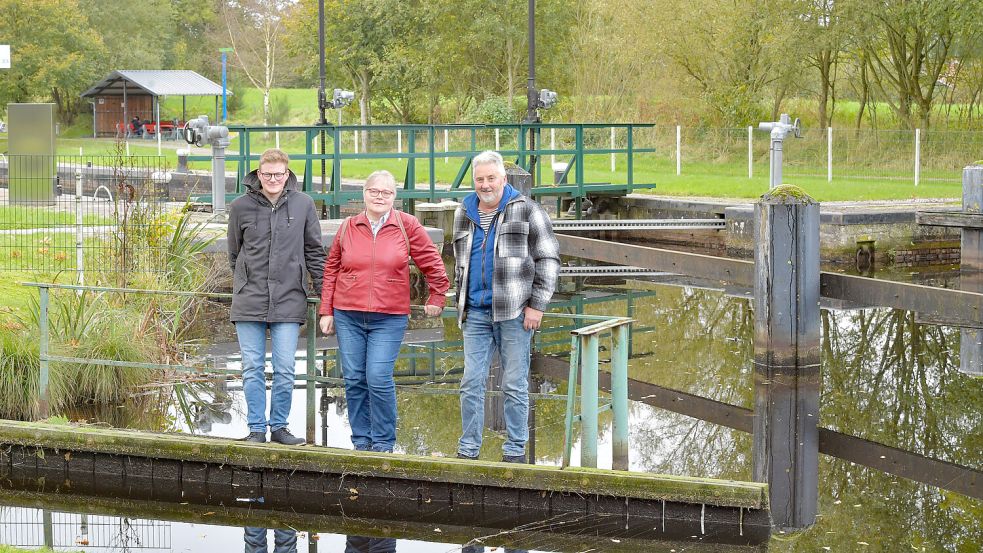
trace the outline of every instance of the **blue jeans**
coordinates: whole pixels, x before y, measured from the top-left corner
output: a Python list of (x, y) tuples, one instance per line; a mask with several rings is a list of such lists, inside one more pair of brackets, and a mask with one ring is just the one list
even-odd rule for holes
[[(267, 528), (253, 527), (245, 527), (244, 530), (245, 553), (268, 553), (267, 548)], [(279, 529), (274, 529), (274, 548), (273, 553), (297, 553), (296, 543), (297, 539), (296, 530)]]
[(520, 314), (516, 319), (493, 323), (491, 310), (468, 309), (463, 326), (465, 368), (460, 387), (462, 423), (462, 435), (459, 442), (458, 452), (469, 457), (477, 456), (481, 446), (484, 421), (485, 391), (490, 363), (494, 352), (498, 351), (503, 368), (502, 389), (504, 396), (504, 414), (507, 438), (503, 445), (503, 454), (512, 456), (523, 455), (528, 437), (528, 382), (531, 342), (534, 331), (523, 329), (524, 314)]
[(396, 441), (397, 408), (393, 370), (408, 323), (408, 315), (400, 315), (335, 309), (334, 313), (342, 370), (345, 382), (346, 398), (353, 445), (357, 450), (392, 451)]
[[(295, 374), (295, 359), (299, 334), (300, 324), (291, 322), (271, 323), (252, 321), (240, 321), (235, 323), (242, 359), (243, 390), (247, 406), (247, 422), (250, 432), (266, 432), (268, 424), (272, 432), (287, 426), (287, 419), (290, 411)], [(269, 421), (266, 417), (266, 387), (264, 370), (265, 366), (266, 331), (269, 325), (272, 347), (273, 382), (271, 388), (270, 412)]]

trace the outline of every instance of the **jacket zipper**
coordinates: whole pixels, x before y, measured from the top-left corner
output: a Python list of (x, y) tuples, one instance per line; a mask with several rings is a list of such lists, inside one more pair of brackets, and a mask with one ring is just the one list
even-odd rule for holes
[(273, 265), (272, 260), (273, 253), (272, 242), (275, 226), (275, 216), (277, 205), (273, 204), (271, 207), (270, 234), (268, 249), (267, 285), (269, 298), (267, 312), (267, 322), (271, 322), (270, 321), (274, 307), (272, 288), (270, 281), (270, 269)]

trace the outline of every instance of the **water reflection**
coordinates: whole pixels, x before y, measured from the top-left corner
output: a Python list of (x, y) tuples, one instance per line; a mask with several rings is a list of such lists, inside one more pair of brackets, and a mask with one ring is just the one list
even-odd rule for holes
[(397, 542), (396, 538), (375, 538), (351, 535), (347, 537), (344, 552), (347, 553), (395, 553)]
[[(268, 553), (267, 535), (268, 533), (268, 528), (246, 526), (244, 529), (244, 549), (245, 553)], [(273, 530), (274, 538), (274, 545), (271, 553), (297, 553), (297, 531), (289, 529), (280, 529), (278, 528)]]
[[(822, 310), (820, 426), (977, 470), (983, 469), (983, 381), (959, 371), (968, 358), (966, 329), (926, 322), (910, 312), (887, 309)], [(748, 409), (753, 408), (753, 313), (747, 300), (718, 290), (671, 286), (637, 280), (600, 286), (584, 280), (565, 284), (564, 310), (589, 314), (631, 314), (635, 319), (629, 377)], [(979, 500), (910, 481), (827, 456), (819, 456), (819, 513), (815, 527), (807, 532), (771, 540), (776, 551), (796, 551), (916, 548), (920, 550), (973, 551), (983, 549), (983, 505)], [(746, 480), (751, 478), (751, 434), (651, 407), (639, 400), (631, 405), (631, 470)], [(459, 403), (452, 386), (427, 385), (401, 389), (398, 396), (399, 420), (396, 451), (424, 455), (453, 455), (460, 430), (453, 421), (459, 420)], [(188, 400), (195, 429), (210, 435), (237, 436), (245, 426), (238, 413), (242, 395), (232, 383), (227, 400), (207, 392)], [(452, 320), (445, 320), (444, 342), (405, 349), (420, 356), (401, 360), (397, 370), (418, 369), (421, 375), (452, 376), (459, 365), (460, 332)], [(536, 463), (558, 464), (562, 451), (563, 401), (536, 400)], [(348, 448), (344, 404), (334, 389), (321, 390), (319, 444)], [(146, 429), (185, 428), (176, 407), (168, 421), (163, 414), (94, 412), (88, 417)], [(540, 335), (544, 350), (561, 355), (569, 344), (566, 322), (553, 319)], [(486, 451), (500, 450), (502, 435), (490, 430), (485, 434)], [(559, 378), (545, 381), (540, 390), (564, 394), (567, 385)], [(609, 440), (609, 419), (602, 418), (601, 439)], [(303, 412), (298, 410), (290, 424), (303, 426)], [(610, 450), (609, 441), (599, 445), (600, 454)], [(303, 405), (302, 390), (294, 400)]]

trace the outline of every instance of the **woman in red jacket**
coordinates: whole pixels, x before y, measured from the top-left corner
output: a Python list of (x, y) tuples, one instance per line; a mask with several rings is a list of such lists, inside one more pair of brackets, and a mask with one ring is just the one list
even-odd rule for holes
[(413, 216), (393, 208), (396, 195), (396, 181), (389, 171), (376, 171), (367, 178), (363, 193), (366, 212), (346, 219), (342, 224), (331, 247), (324, 269), (320, 327), (325, 334), (337, 332), (353, 444), (356, 450), (391, 452), (395, 444), (397, 413), (393, 369), (407, 325), (410, 308), (409, 261), (411, 257), (426, 278), (430, 294), (424, 309), (427, 316), (440, 316), (449, 284), (441, 256), (419, 221)]

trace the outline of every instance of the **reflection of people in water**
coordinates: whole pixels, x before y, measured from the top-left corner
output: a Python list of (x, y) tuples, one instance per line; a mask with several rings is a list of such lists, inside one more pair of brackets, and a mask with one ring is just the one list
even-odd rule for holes
[(396, 538), (372, 538), (360, 536), (348, 536), (346, 542), (344, 553), (395, 553), (396, 549)]
[[(245, 553), (268, 553), (267, 544), (267, 528), (253, 527), (244, 527), (244, 533)], [(297, 553), (297, 534), (295, 530), (287, 529), (274, 529), (274, 544), (273, 553)]]

